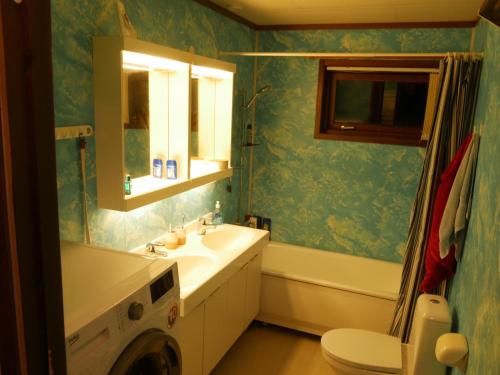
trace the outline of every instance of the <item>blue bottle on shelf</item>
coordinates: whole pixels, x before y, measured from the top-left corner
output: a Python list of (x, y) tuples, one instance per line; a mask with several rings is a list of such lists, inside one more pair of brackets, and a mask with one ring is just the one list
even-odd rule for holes
[(162, 159), (153, 159), (153, 177), (159, 178), (163, 178), (162, 169), (163, 164)]
[(175, 160), (167, 160), (166, 166), (167, 174), (167, 179), (177, 179), (177, 164)]

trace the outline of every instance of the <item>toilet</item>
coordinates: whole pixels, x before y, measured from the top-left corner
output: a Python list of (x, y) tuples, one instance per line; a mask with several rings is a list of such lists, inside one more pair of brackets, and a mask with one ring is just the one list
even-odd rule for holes
[(429, 294), (424, 294), (418, 297), (408, 344), (402, 344), (399, 338), (375, 332), (350, 328), (334, 329), (327, 332), (323, 335), (321, 340), (322, 354), (333, 370), (332, 375), (371, 375), (394, 374), (419, 375), (444, 375), (447, 367), (437, 361), (434, 353), (436, 340), (442, 335), (449, 332), (451, 327), (451, 317), (447, 302), (443, 297)]

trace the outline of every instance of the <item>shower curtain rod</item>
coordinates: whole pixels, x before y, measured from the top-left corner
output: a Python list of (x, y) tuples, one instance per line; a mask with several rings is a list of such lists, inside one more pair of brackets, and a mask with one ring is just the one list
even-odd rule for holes
[(392, 59), (405, 58), (428, 59), (440, 59), (450, 55), (469, 55), (481, 58), (483, 57), (483, 53), (471, 52), (459, 52), (437, 53), (348, 53), (326, 52), (247, 52), (225, 51), (219, 51), (219, 56), (233, 56), (256, 57), (297, 57), (320, 58), (371, 58)]

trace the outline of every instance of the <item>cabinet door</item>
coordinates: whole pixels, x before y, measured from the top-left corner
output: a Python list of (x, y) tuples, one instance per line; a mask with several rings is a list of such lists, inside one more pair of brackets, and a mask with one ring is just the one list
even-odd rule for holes
[(260, 309), (260, 300), (261, 278), (261, 272), (262, 252), (260, 252), (248, 263), (247, 280), (246, 290), (245, 313), (245, 321), (247, 325), (256, 317)]
[(227, 322), (227, 311), (226, 304), (227, 290), (226, 283), (216, 290), (213, 294), (209, 296), (205, 302), (204, 340), (203, 341), (203, 374), (208, 375), (225, 353), (228, 341), (227, 336), (228, 325)]
[(216, 365), (233, 344), (246, 327), (247, 323), (246, 318), (246, 295), (247, 265), (245, 265), (223, 285), (205, 300), (205, 315), (203, 373), (208, 374)]
[(247, 264), (239, 270), (227, 283), (227, 323), (228, 345), (228, 350), (246, 328), (247, 324), (245, 305), (246, 305), (246, 294), (247, 274), (248, 264)]
[(192, 311), (186, 317), (179, 317), (177, 322), (172, 331), (172, 335), (176, 337), (181, 350), (182, 362), (182, 375), (200, 375), (202, 371), (203, 341), (204, 317), (204, 303), (202, 303)]

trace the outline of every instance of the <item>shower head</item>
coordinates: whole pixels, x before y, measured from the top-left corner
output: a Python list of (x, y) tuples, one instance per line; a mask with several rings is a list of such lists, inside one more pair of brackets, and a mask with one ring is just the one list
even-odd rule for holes
[(264, 86), (258, 90), (256, 94), (259, 95), (266, 92), (270, 91), (272, 87), (270, 86), (272, 85), (268, 85)]
[(270, 91), (273, 88), (269, 85), (266, 85), (259, 89), (248, 102), (244, 105), (243, 106), (244, 109), (247, 109), (251, 107), (254, 103), (257, 97), (260, 95)]

